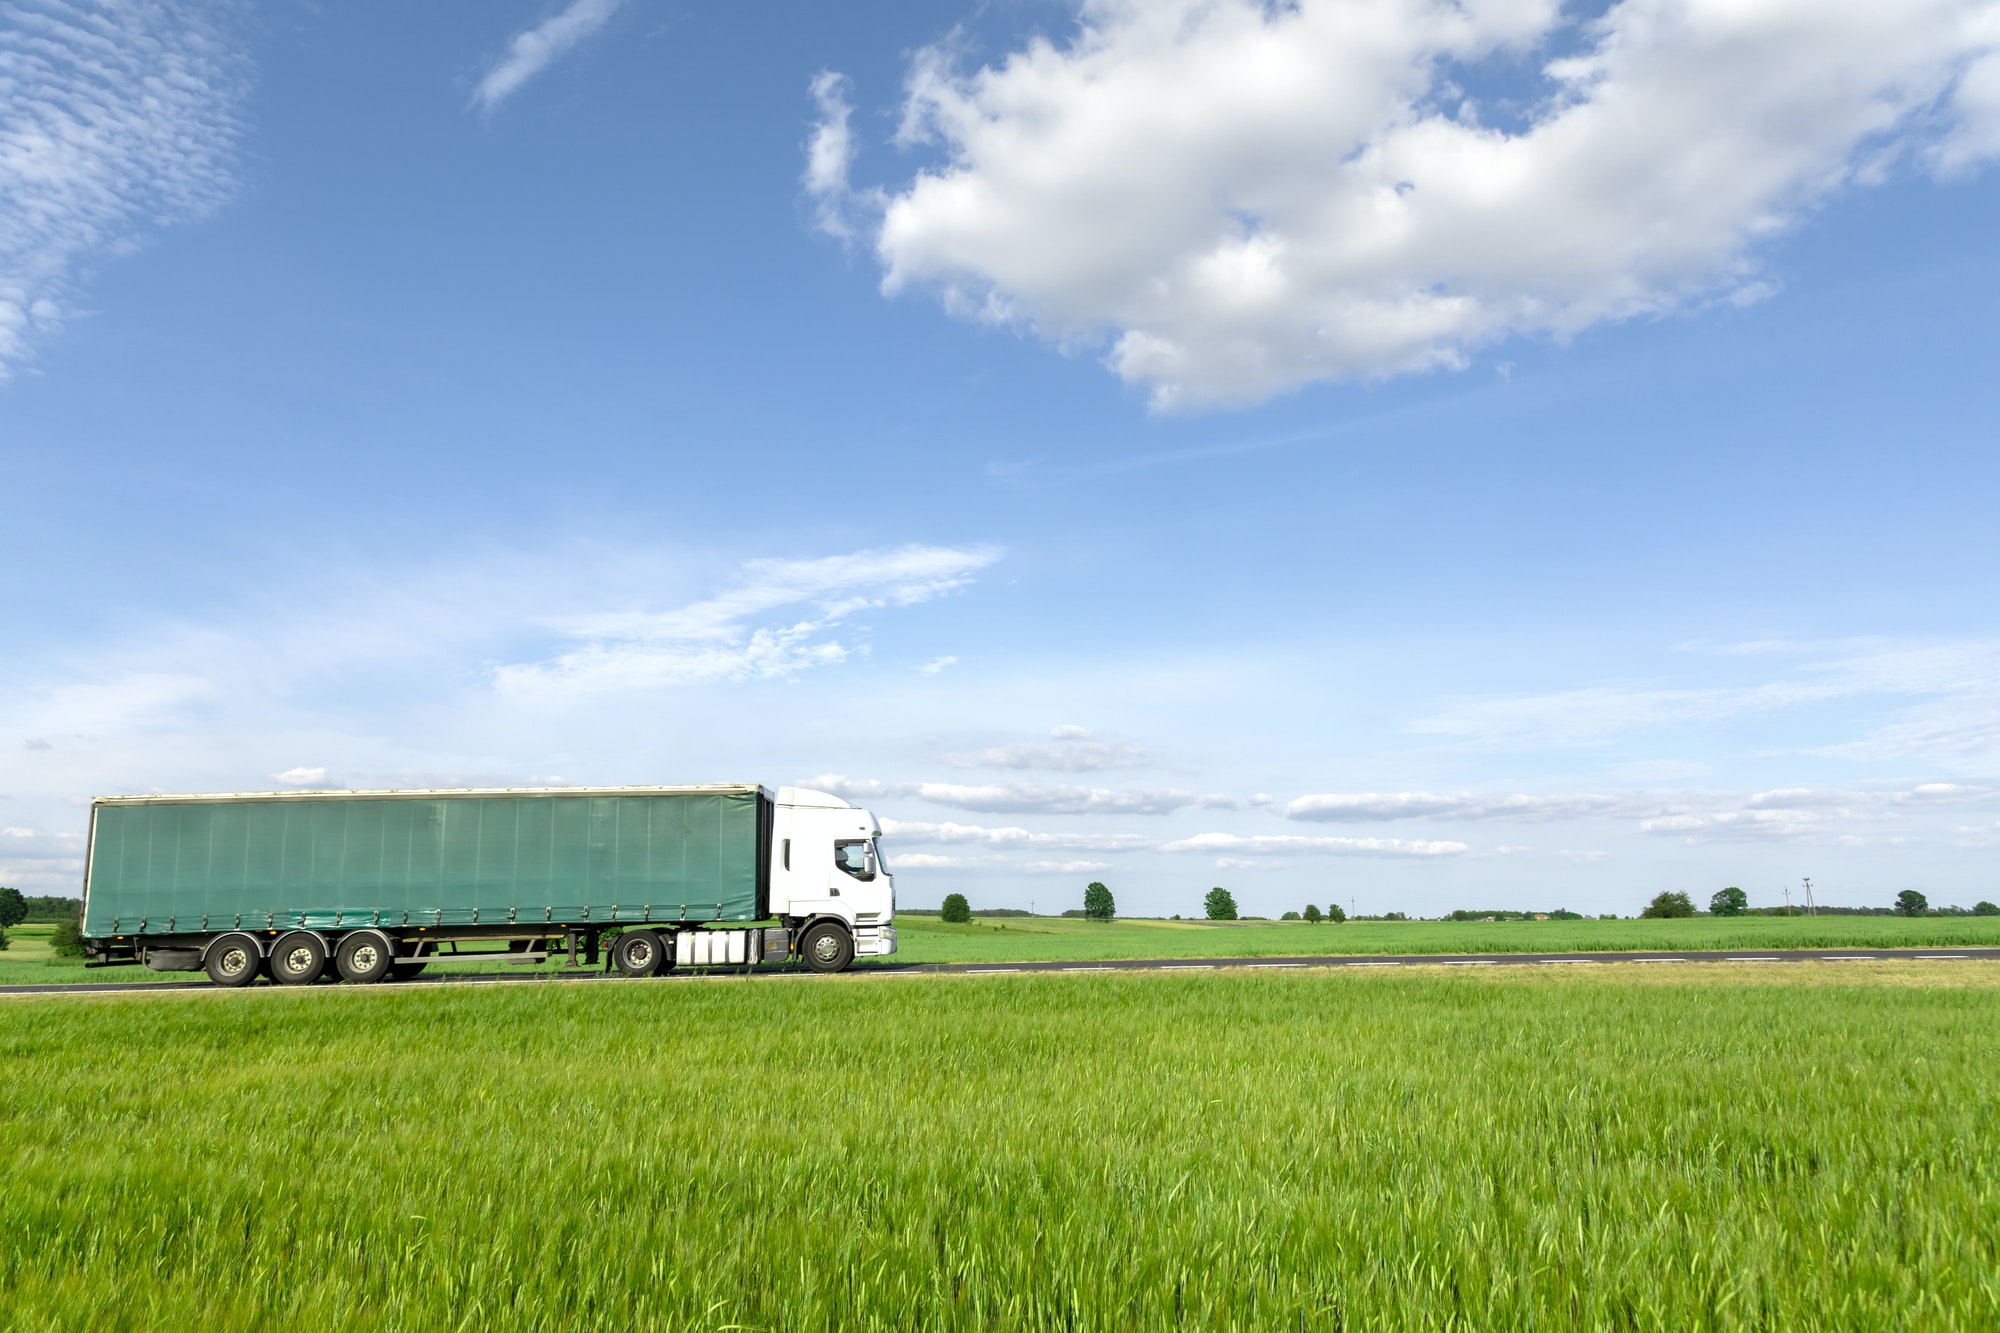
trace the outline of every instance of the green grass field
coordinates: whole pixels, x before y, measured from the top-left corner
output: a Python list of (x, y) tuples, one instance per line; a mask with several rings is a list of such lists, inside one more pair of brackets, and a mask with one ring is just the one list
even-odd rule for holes
[(898, 916), (899, 962), (1086, 961), (1142, 957), (1223, 957), (1354, 954), (1773, 949), (2000, 945), (2000, 917), (1911, 918), (1883, 917), (1756, 917), (1665, 920), (1478, 922), (1355, 922), (1313, 925), (1299, 922), (1218, 922), (1121, 919), (1107, 924), (1061, 918), (991, 918), (953, 926), (935, 917)]
[(60, 996), (0, 1000), (0, 1329), (607, 1329), (1980, 1328), (2000, 1322), (2000, 966), (1942, 963), (1435, 971), (717, 980), (705, 983)]
[[(1444, 953), (2000, 946), (2000, 918), (1844, 917), (1462, 923), (1440, 922), (1359, 922), (1313, 925), (1295, 922), (1219, 922), (1125, 919), (1104, 923), (1049, 917), (977, 919), (964, 926), (908, 915), (896, 918), (900, 949), (893, 962), (1101, 961), (1114, 959)], [(196, 974), (158, 974), (136, 966), (88, 970), (80, 962), (53, 958), (48, 947), (49, 925), (22, 925), (9, 932), (14, 945), (0, 955), (0, 984), (196, 980)], [(437, 969), (533, 975), (556, 970), (504, 964), (447, 963)]]

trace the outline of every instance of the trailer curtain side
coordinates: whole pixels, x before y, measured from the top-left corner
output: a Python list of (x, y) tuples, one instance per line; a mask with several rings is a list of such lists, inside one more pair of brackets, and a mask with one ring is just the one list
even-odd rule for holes
[(84, 931), (93, 938), (230, 929), (637, 923), (758, 920), (768, 908), (770, 800), (757, 788), (716, 792), (613, 795), (423, 795), (105, 803), (93, 810)]

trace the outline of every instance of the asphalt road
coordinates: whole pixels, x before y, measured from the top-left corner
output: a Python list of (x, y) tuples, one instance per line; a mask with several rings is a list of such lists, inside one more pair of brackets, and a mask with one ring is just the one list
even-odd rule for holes
[[(1699, 962), (1744, 964), (1897, 960), (2000, 960), (2000, 948), (1937, 948), (1929, 949), (1776, 950), (1748, 952), (1539, 953), (1303, 956), (1244, 958), (1110, 960), (1087, 962), (968, 963), (964, 964), (860, 963), (847, 976), (973, 975), (1129, 971), (1200, 971), (1234, 969), (1365, 968), (1413, 966), (1469, 966), (1585, 965), (1613, 963), (1664, 964)], [(219, 989), (198, 973), (185, 980), (146, 982), (98, 982), (0, 986), (0, 995), (132, 993)], [(399, 983), (400, 987), (483, 984), (534, 984), (557, 980), (604, 982), (628, 980), (602, 971), (579, 969), (517, 976), (500, 973), (440, 973)], [(673, 969), (658, 980), (691, 980), (703, 977), (744, 975), (742, 968)], [(751, 969), (750, 976), (773, 979), (808, 978), (821, 975), (796, 967)]]

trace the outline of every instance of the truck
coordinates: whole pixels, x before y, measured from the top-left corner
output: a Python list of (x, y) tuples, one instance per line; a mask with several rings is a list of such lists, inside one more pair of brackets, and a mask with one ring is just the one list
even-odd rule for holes
[(217, 985), (310, 984), (326, 977), (357, 985), (409, 979), (435, 962), (453, 959), (540, 963), (565, 952), (569, 967), (605, 966), (633, 978), (681, 967), (793, 962), (823, 973), (896, 952), (894, 882), (880, 846), (876, 816), (826, 792), (754, 784), (415, 790), (337, 790), (98, 797), (91, 803), (82, 928), (89, 966), (142, 965), (157, 971), (204, 971)]

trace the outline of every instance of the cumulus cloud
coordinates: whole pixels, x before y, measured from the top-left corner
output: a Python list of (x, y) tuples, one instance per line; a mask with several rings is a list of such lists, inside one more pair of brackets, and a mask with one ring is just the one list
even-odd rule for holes
[(1146, 749), (1130, 742), (1097, 736), (1086, 729), (1075, 725), (1062, 725), (1052, 728), (1048, 742), (1008, 744), (947, 756), (948, 762), (958, 767), (981, 767), (1068, 772), (1084, 772), (1143, 766), (1153, 762)]
[[(1751, 300), (1770, 289), (1756, 271), (1756, 247), (1838, 189), (1876, 180), (1890, 155), (1914, 144), (1941, 169), (1966, 170), (2000, 152), (2000, 74), (1994, 0), (1618, 0), (1597, 16), (1555, 0), (1079, 0), (1079, 27), (1065, 42), (1036, 36), (998, 61), (968, 70), (947, 45), (918, 52), (908, 76), (899, 140), (935, 147), (938, 161), (888, 190), (856, 191), (844, 168), (854, 159), (844, 89), (825, 74), (813, 86), (823, 106), (806, 185), (824, 212), (866, 204), (886, 292), (925, 285), (965, 317), (1028, 327), (1064, 345), (1107, 344), (1106, 364), (1162, 407), (1252, 401), (1312, 381), (1462, 366), (1471, 350), (1517, 333), (1558, 335), (1717, 297)], [(1462, 91), (1468, 85), (1503, 90), (1488, 104)]]
[(620, 7), (623, 0), (573, 0), (560, 12), (511, 38), (504, 53), (476, 85), (470, 104), (475, 109), (489, 114), (557, 59), (602, 29)]
[(308, 788), (319, 787), (325, 784), (328, 772), (327, 767), (309, 767), (299, 766), (273, 776), (273, 781), (286, 786)]
[(1470, 849), (1462, 842), (1450, 841), (1274, 835), (1247, 836), (1212, 832), (1161, 844), (1161, 851), (1189, 853), (1233, 853), (1238, 854), (1279, 853), (1425, 858), (1462, 855)]
[[(827, 633), (861, 611), (914, 605), (963, 589), (977, 572), (999, 558), (994, 550), (912, 546), (810, 560), (759, 560), (745, 565), (739, 585), (724, 594), (666, 612), (627, 610), (554, 618), (549, 627), (580, 645), (545, 661), (498, 667), (493, 680), (504, 694), (520, 697), (653, 687), (706, 681), (780, 677), (846, 660), (855, 649)], [(786, 616), (768, 624), (771, 613), (803, 606), (811, 610), (800, 618)]]
[(1111, 869), (1110, 863), (1092, 860), (1069, 860), (1059, 861), (1037, 860), (1023, 863), (1021, 869), (1031, 873), (1048, 873), (1079, 874), (1099, 872)]
[(78, 271), (97, 259), (128, 253), (159, 227), (206, 218), (235, 193), (234, 154), (241, 129), (238, 109), (252, 81), (234, 31), (236, 5), (199, 0), (109, 3), (44, 0), (8, 9), (0, 20), (0, 381), (21, 366), (38, 337), (60, 326), (72, 307)]
[(1538, 821), (1581, 817), (1611, 811), (1626, 803), (1621, 797), (1602, 794), (1539, 796), (1521, 794), (1481, 796), (1470, 793), (1438, 794), (1420, 792), (1304, 795), (1283, 807), (1286, 819), (1317, 822), (1369, 822), (1418, 818), (1471, 820), (1502, 819)]
[(838, 774), (823, 774), (805, 780), (799, 785), (855, 800), (874, 800), (886, 797), (913, 797), (937, 804), (978, 813), (1119, 814), (1163, 815), (1187, 807), (1234, 808), (1237, 803), (1228, 794), (1167, 790), (1132, 790), (1056, 785), (995, 783), (978, 785), (932, 782), (885, 782), (873, 779), (857, 779)]
[(0, 881), (29, 894), (80, 896), (84, 857), (84, 836), (78, 831), (51, 832), (32, 827), (0, 827)]
[[(881, 822), (885, 836), (908, 842), (933, 845), (974, 845), (1000, 849), (1089, 852), (1102, 853), (1152, 850), (1157, 843), (1142, 834), (1039, 833), (1015, 826), (996, 827), (946, 822), (907, 821), (885, 818)], [(908, 858), (898, 853), (895, 864), (905, 863)]]
[(1640, 828), (1650, 834), (1679, 837), (1688, 844), (1719, 841), (1744, 842), (1801, 840), (1819, 836), (1825, 830), (1822, 816), (1816, 812), (1789, 808), (1724, 811), (1715, 813), (1673, 815), (1642, 821)]

